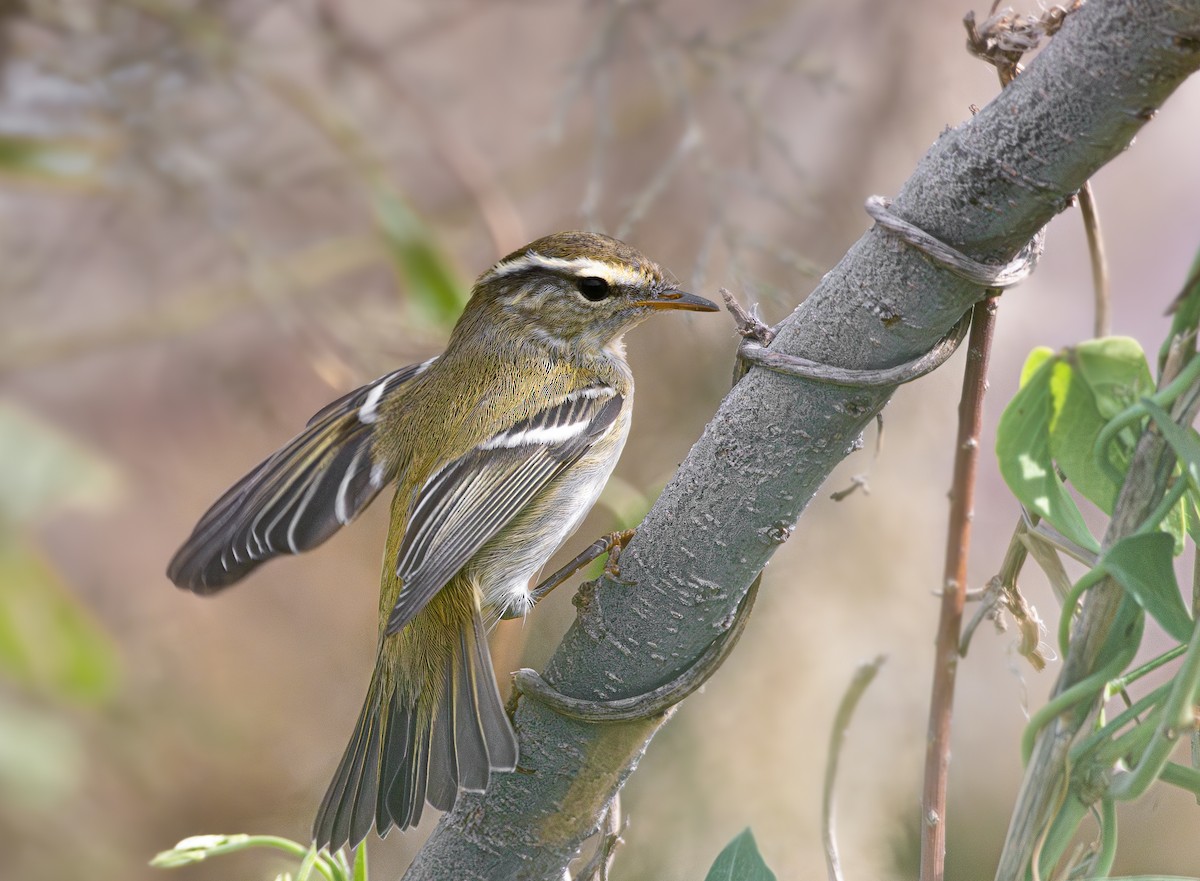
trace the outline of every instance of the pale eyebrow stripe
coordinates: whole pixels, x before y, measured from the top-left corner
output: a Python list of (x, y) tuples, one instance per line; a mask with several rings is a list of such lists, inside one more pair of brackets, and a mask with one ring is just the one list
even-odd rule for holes
[(577, 277), (599, 277), (613, 285), (638, 286), (645, 285), (649, 279), (639, 271), (627, 266), (610, 264), (604, 261), (583, 257), (569, 259), (549, 257), (530, 251), (520, 257), (494, 266), (487, 274), (486, 278), (497, 278), (537, 268), (559, 271), (573, 274)]

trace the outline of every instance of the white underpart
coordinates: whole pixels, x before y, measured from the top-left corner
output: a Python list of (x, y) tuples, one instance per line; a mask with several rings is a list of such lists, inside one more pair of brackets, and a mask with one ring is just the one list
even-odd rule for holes
[(577, 500), (570, 514), (562, 520), (557, 530), (542, 537), (536, 548), (527, 548), (527, 562), (512, 573), (510, 579), (497, 591), (503, 599), (488, 598), (494, 606), (511, 614), (526, 615), (533, 606), (533, 599), (530, 589), (530, 582), (557, 548), (576, 530), (599, 497), (611, 473), (612, 465), (595, 470), (581, 480), (575, 481), (570, 491)]
[(568, 272), (580, 277), (594, 277), (601, 278), (615, 286), (640, 286), (646, 284), (646, 279), (639, 271), (628, 266), (609, 263), (591, 258), (581, 257), (568, 259), (549, 257), (529, 250), (525, 255), (503, 263), (498, 264), (491, 269), (486, 278), (497, 278), (535, 268), (540, 268)]
[(579, 422), (556, 426), (538, 427), (512, 432), (504, 432), (497, 435), (482, 445), (482, 449), (513, 448), (524, 446), (556, 444), (574, 438), (587, 430), (591, 420), (585, 420)]
[[(506, 537), (510, 551), (514, 542), (520, 545), (516, 567), (503, 566), (503, 575), (491, 583), (485, 597), (485, 604), (495, 611), (495, 615), (524, 615), (534, 606), (529, 584), (552, 555), (580, 525), (599, 497), (615, 466), (628, 431), (628, 418), (619, 418), (610, 430), (617, 433), (618, 448), (599, 461), (586, 457), (573, 469), (567, 473), (553, 492), (572, 499), (556, 529), (546, 532), (526, 533), (524, 542), (519, 534)], [(570, 393), (567, 399), (586, 398), (609, 398), (617, 393), (609, 386), (590, 386)], [(496, 623), (493, 617), (489, 623)]]

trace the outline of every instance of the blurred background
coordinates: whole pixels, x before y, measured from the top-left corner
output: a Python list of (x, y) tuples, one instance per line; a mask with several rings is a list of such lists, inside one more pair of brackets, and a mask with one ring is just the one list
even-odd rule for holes
[[(0, 5), (0, 878), (166, 878), (146, 861), (187, 835), (215, 832), (272, 833), (303, 840), (359, 709), (374, 653), (377, 585), (387, 506), (382, 503), (316, 553), (267, 565), (246, 584), (207, 600), (174, 589), (162, 570), (207, 504), (335, 396), (386, 371), (437, 353), (474, 277), (509, 250), (550, 231), (586, 226), (628, 239), (705, 296), (727, 285), (774, 322), (786, 315), (869, 224), (861, 205), (869, 193), (894, 194), (933, 138), (996, 95), (996, 73), (965, 53), (961, 3), (933, 0), (904, 3), (677, 0), (372, 3), (361, 0), (10, 0)], [(748, 825), (780, 879), (821, 875), (819, 803), (829, 724), (856, 662), (885, 652), (890, 658), (853, 720), (839, 788), (839, 826), (847, 878), (915, 878), (919, 788), (961, 357), (894, 397), (880, 454), (873, 437), (839, 469), (770, 567), (756, 612), (734, 657), (658, 736), (624, 794), (629, 823), (616, 878), (700, 879), (723, 844)], [(1112, 269), (1115, 329), (1156, 350), (1200, 237), (1200, 82), (1190, 82), (1095, 183)], [(628, 343), (639, 390), (633, 433), (613, 485), (561, 557), (643, 514), (727, 390), (736, 340), (729, 316), (676, 316), (635, 331)], [(1059, 667), (1037, 674), (1014, 651), (1015, 636), (984, 625), (960, 668), (949, 816), (948, 878), (990, 878), (1020, 775), (1017, 736)], [(989, 435), (1031, 346), (1066, 346), (1091, 335), (1091, 278), (1077, 211), (1056, 219), (1036, 278), (1003, 298), (991, 385)], [(1200, 865), (1200, 807), (1180, 793), (1159, 788), (1124, 813), (1118, 873), (1186, 873)], [(543, 662), (574, 615), (568, 588), (495, 635), (498, 672)], [(1018, 511), (985, 456), (971, 565), (976, 588), (997, 570)], [(259, 852), (174, 871), (180, 880), (272, 877), (288, 863)], [(417, 831), (369, 842), (374, 877), (396, 876), (435, 824), (431, 816)], [(1031, 571), (1022, 583), (1045, 619), (1058, 620), (1048, 589)], [(870, 489), (829, 500), (862, 474)]]

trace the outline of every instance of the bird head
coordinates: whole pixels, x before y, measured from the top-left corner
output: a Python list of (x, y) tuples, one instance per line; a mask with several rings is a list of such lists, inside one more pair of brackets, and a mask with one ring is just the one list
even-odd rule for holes
[(600, 351), (657, 310), (717, 311), (717, 306), (708, 300), (679, 290), (662, 269), (631, 246), (605, 235), (588, 232), (560, 232), (537, 240), (503, 258), (477, 279), (467, 311), (485, 312), (495, 321), (513, 325), (552, 348)]

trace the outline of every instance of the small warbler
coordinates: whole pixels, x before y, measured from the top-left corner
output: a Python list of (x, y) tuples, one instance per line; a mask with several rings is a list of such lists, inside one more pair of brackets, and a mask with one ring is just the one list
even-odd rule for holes
[(443, 355), (390, 373), (333, 402), (315, 415), (300, 434), (238, 482), (205, 514), (167, 568), (173, 583), (203, 595), (233, 584), (271, 557), (310, 550), (357, 516), (388, 483), (396, 486), (383, 568), (377, 658), (361, 716), (315, 819), (314, 840), (332, 850), (362, 841), (374, 823), (379, 835), (418, 824), (425, 802), (445, 811), (452, 808), (459, 790), (483, 791), (492, 772), (514, 770), (518, 756), (515, 736), (500, 699), (486, 642), (487, 631), (501, 618), (525, 614), (533, 603), (528, 583), (589, 511), (616, 464), (630, 428), (633, 380), (624, 356), (623, 334), (658, 309), (716, 311), (713, 302), (676, 289), (657, 265), (623, 242), (591, 232), (566, 232), (544, 237), (509, 255), (479, 277)]

